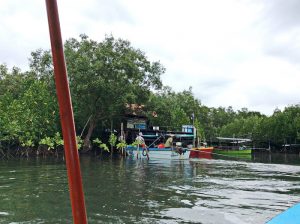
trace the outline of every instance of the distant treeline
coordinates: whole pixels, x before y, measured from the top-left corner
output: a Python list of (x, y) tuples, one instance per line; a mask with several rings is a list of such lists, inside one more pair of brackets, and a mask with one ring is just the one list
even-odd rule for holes
[[(161, 80), (161, 75), (165, 72), (165, 68), (158, 62), (150, 62), (144, 52), (131, 46), (129, 41), (108, 36), (101, 42), (94, 41), (82, 34), (79, 39), (71, 38), (65, 42), (65, 54), (67, 65), (77, 133), (82, 142), (79, 146), (84, 151), (89, 151), (95, 143), (100, 148), (103, 130), (112, 129), (119, 130), (122, 117), (127, 103), (145, 105), (145, 113), (149, 116), (151, 126), (159, 126), (168, 130), (180, 130), (182, 125), (194, 123), (202, 140), (214, 142), (217, 136), (230, 137), (248, 137), (253, 139), (253, 144), (257, 147), (268, 147), (269, 143), (274, 147), (278, 148), (287, 143), (298, 143), (300, 139), (300, 105), (287, 106), (283, 111), (275, 110), (272, 116), (268, 117), (258, 112), (249, 111), (245, 108), (235, 111), (230, 107), (211, 108), (201, 104), (200, 100), (195, 98), (191, 88), (181, 92), (174, 92), (170, 87), (164, 86)], [(28, 154), (29, 150), (45, 147), (49, 152), (53, 152), (62, 146), (60, 131), (59, 113), (56, 96), (51, 55), (49, 50), (40, 49), (31, 53), (29, 60), (29, 70), (25, 72), (16, 67), (9, 70), (5, 64), (0, 64), (0, 155), (11, 149), (16, 150), (21, 155)], [(152, 116), (154, 111), (158, 116)]]
[(159, 116), (156, 118), (151, 117), (151, 123), (162, 126), (172, 126), (177, 125), (178, 128), (185, 124), (192, 124), (192, 115), (194, 115), (195, 124), (202, 141), (206, 141), (211, 144), (218, 144), (216, 137), (228, 137), (249, 138), (253, 141), (248, 145), (257, 148), (270, 148), (280, 150), (284, 148), (283, 145), (297, 145), (300, 141), (300, 105), (292, 105), (287, 107), (282, 111), (276, 108), (271, 116), (267, 116), (255, 111), (250, 111), (246, 108), (242, 108), (241, 110), (235, 111), (230, 107), (226, 108), (222, 107), (215, 108), (211, 108), (201, 104), (199, 100), (195, 99), (191, 90), (175, 93), (169, 89), (152, 95), (147, 104), (151, 108), (155, 110)]

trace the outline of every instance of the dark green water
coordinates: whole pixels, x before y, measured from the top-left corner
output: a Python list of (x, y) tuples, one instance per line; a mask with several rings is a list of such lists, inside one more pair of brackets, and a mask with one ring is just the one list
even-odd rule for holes
[[(295, 155), (284, 158), (280, 155), (269, 156), (263, 155), (257, 155), (252, 159), (256, 161), (246, 161), (215, 159), (206, 159), (178, 161), (142, 160), (138, 161), (127, 159), (107, 159), (103, 160), (86, 157), (81, 158), (82, 171), (89, 223), (187, 223), (220, 224), (235, 223), (239, 224), (250, 223), (264, 223), (279, 212), (300, 201), (300, 175), (299, 157)], [(0, 223), (72, 223), (65, 163), (60, 160), (28, 159), (9, 161), (0, 161)]]

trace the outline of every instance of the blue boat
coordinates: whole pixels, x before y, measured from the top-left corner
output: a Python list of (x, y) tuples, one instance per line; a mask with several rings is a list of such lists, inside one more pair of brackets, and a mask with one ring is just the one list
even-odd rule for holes
[(291, 207), (285, 211), (276, 216), (266, 223), (267, 224), (300, 224), (300, 203)]

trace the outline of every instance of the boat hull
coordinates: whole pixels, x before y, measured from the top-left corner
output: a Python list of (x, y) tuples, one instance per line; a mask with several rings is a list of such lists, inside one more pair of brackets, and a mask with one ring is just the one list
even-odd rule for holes
[(238, 150), (230, 150), (214, 149), (213, 153), (227, 155), (251, 155), (252, 151), (252, 149)]
[[(167, 148), (148, 148), (148, 153), (149, 159), (188, 159), (189, 157), (190, 151), (185, 148), (181, 151), (175, 150), (177, 149)], [(128, 147), (127, 146), (126, 151), (129, 157), (138, 159), (142, 158), (148, 159), (147, 154), (147, 152), (141, 148), (133, 147)]]
[(198, 148), (192, 148), (192, 150), (190, 152), (189, 158), (202, 158), (211, 159), (212, 157), (212, 152), (214, 148), (212, 147), (200, 147)]
[(213, 153), (216, 156), (224, 156), (230, 158), (230, 157), (233, 158), (250, 159), (252, 158), (252, 149), (238, 150), (225, 150), (217, 149), (219, 150), (214, 150)]
[(265, 224), (299, 224), (300, 222), (299, 218), (300, 208), (300, 204), (296, 204), (285, 211), (276, 216), (272, 219)]

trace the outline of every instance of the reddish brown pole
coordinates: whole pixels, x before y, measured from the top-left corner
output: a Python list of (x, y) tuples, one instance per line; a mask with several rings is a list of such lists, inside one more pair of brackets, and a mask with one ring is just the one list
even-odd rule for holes
[(47, 11), (52, 53), (54, 69), (56, 88), (60, 111), (60, 116), (64, 141), (65, 152), (68, 177), (73, 218), (74, 224), (87, 224), (87, 219), (84, 198), (81, 175), (78, 152), (76, 142), (76, 138), (74, 120), (69, 87), (63, 49), (57, 4), (56, 0), (46, 0)]

